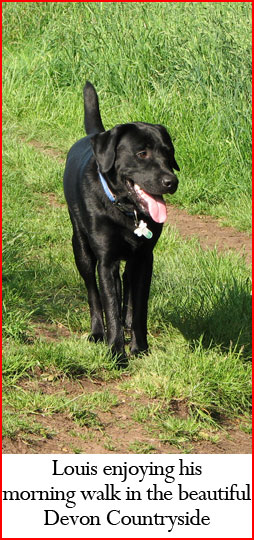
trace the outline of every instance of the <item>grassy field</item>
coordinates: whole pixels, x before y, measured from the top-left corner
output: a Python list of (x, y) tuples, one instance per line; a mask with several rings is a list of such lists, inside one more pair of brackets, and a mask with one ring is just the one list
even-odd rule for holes
[[(181, 167), (179, 190), (170, 201), (193, 212), (209, 213), (242, 230), (250, 230), (251, 203), (250, 186), (250, 61), (250, 5), (245, 3), (167, 3), (148, 4), (94, 3), (3, 3), (3, 112), (4, 116), (3, 215), (4, 302), (3, 307), (4, 356), (3, 361), (4, 391), (4, 434), (13, 441), (24, 440), (33, 449), (33, 438), (58, 438), (53, 419), (63, 414), (70, 420), (69, 432), (76, 432), (77, 444), (68, 450), (79, 452), (84, 426), (90, 435), (104, 429), (100, 417), (119, 406), (119, 391), (143, 397), (135, 403), (131, 421), (141, 425), (157, 439), (185, 450), (198, 440), (210, 440), (216, 444), (216, 438), (228, 419), (241, 418), (242, 429), (248, 431), (251, 400), (250, 344), (251, 326), (251, 295), (250, 272), (239, 255), (200, 250), (197, 240), (183, 241), (175, 230), (166, 227), (155, 251), (155, 265), (149, 307), (149, 333), (150, 355), (131, 360), (125, 376), (116, 369), (106, 346), (88, 343), (89, 319), (86, 290), (74, 266), (71, 244), (71, 229), (62, 191), (63, 160), (70, 145), (83, 134), (82, 85), (88, 77), (99, 91), (103, 119), (107, 128), (121, 121), (140, 120), (163, 123), (169, 128), (175, 143), (177, 160)], [(78, 382), (86, 380), (105, 382), (102, 390), (68, 396), (61, 386), (67, 380)], [(134, 439), (129, 441), (125, 451), (152, 451), (152, 447)], [(172, 414), (171, 403), (185, 404), (186, 414), (183, 418)], [(117, 442), (106, 439), (105, 450), (118, 451)], [(40, 381), (47, 383), (47, 391), (40, 386)]]
[(103, 118), (108, 129), (117, 123), (138, 120), (164, 123), (169, 129), (175, 142), (177, 159), (181, 168), (181, 188), (174, 198), (176, 204), (186, 207), (191, 212), (203, 212), (215, 215), (243, 230), (249, 230), (251, 217), (250, 191), (251, 137), (251, 3), (172, 3), (168, 4), (74, 3), (14, 3), (3, 4), (4, 76), (4, 115), (6, 128), (12, 137), (23, 136), (40, 140), (64, 150), (83, 132), (82, 88), (87, 77), (99, 90)]

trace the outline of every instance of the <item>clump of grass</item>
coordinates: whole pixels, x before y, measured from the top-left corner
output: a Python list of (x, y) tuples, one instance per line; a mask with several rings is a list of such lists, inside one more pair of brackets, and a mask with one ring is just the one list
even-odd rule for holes
[(132, 453), (141, 454), (150, 454), (154, 452), (155, 451), (155, 447), (152, 445), (148, 443), (137, 441), (134, 442), (129, 444), (129, 449)]
[(102, 424), (99, 419), (97, 414), (94, 413), (88, 410), (83, 408), (79, 408), (74, 411), (73, 410), (72, 417), (77, 424), (81, 427), (85, 426), (91, 428), (100, 429), (102, 428)]
[[(250, 411), (251, 403), (251, 366), (232, 350), (224, 354), (219, 348), (204, 349), (201, 342), (190, 349), (181, 335), (175, 332), (172, 337), (164, 333), (161, 340), (155, 343), (153, 352), (134, 372), (132, 379), (125, 383), (126, 388), (137, 387), (143, 390), (150, 398), (156, 398), (163, 403), (170, 403), (172, 399), (186, 400), (191, 415), (209, 422), (220, 421), (221, 418), (242, 414), (246, 411)], [(158, 406), (158, 402), (155, 407), (155, 412)], [(141, 410), (139, 414), (145, 415)]]
[(74, 338), (72, 339), (64, 339), (59, 342), (51, 343), (37, 341), (33, 344), (28, 345), (20, 344), (17, 348), (17, 343), (10, 341), (5, 349), (3, 357), (3, 372), (4, 380), (6, 385), (12, 385), (22, 378), (30, 378), (36, 376), (37, 370), (41, 373), (46, 372), (54, 378), (61, 376), (66, 376), (76, 378), (83, 376), (98, 378), (104, 380), (114, 379), (119, 377), (119, 370), (114, 367), (114, 362), (106, 345), (105, 344), (97, 345), (81, 338)]
[(50, 438), (54, 437), (55, 431), (49, 428), (44, 426), (32, 418), (25, 414), (19, 415), (18, 416), (16, 412), (8, 410), (3, 410), (3, 427), (2, 436), (10, 438), (14, 440), (21, 438), (26, 441), (31, 435), (35, 435), (41, 439)]
[(196, 344), (202, 336), (202, 347), (220, 346), (226, 350), (230, 349), (240, 353), (247, 359), (251, 357), (251, 315), (252, 311), (251, 282), (250, 275), (241, 257), (235, 254), (219, 254), (216, 249), (212, 251), (199, 249), (198, 241), (184, 242), (172, 232), (169, 238), (164, 234), (156, 252), (154, 277), (152, 283), (150, 310), (150, 320), (159, 322), (158, 327), (166, 328), (171, 325), (178, 329), (183, 334), (190, 344)]
[(59, 413), (67, 415), (80, 427), (86, 427), (92, 430), (103, 430), (103, 423), (99, 420), (98, 411), (108, 411), (118, 403), (117, 397), (107, 391), (78, 395), (71, 399), (61, 390), (55, 393), (47, 394), (41, 391), (30, 391), (17, 386), (9, 386), (8, 392), (4, 392), (3, 400), (4, 412), (4, 435), (12, 438), (19, 435), (24, 439), (24, 433), (37, 433), (48, 438), (51, 432), (32, 419), (41, 414), (46, 418)]

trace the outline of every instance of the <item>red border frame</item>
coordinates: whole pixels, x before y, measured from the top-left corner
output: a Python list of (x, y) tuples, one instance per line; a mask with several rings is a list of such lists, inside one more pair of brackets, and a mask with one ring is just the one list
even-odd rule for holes
[[(176, 2), (166, 0), (162, 0), (159, 2), (156, 0), (145, 0), (141, 3), (179, 3), (185, 0), (180, 0)], [(112, 2), (121, 3), (123, 2), (132, 3), (140, 3), (134, 0), (122, 0), (119, 2), (116, 0), (102, 0), (103, 3)], [(218, 2), (223, 3), (232, 3), (227, 0), (214, 0), (210, 2), (210, 0), (203, 0), (203, 3), (216, 3)], [(7, 1), (1, 1), (1, 39), (2, 37), (2, 4), (15, 2), (15, 0), (9, 0)], [(140, 540), (140, 537), (134, 538), (135, 537), (126, 538), (119, 537), (113, 540)], [(252, 61), (254, 65), (254, 36), (252, 31)], [(2, 223), (2, 190), (0, 190), (0, 203), (1, 225)], [(253, 178), (254, 176), (254, 148), (252, 148), (252, 166)], [(155, 538), (150, 538), (147, 540), (164, 540), (167, 538), (175, 538), (168, 535), (167, 537)], [(0, 274), (2, 283), (2, 244), (0, 248), (1, 261)], [(102, 537), (93, 538), (85, 537), (88, 540), (110, 540)], [(233, 0), (234, 3), (252, 3), (251, 0), (244, 1), (238, 0)], [(2, 504), (1, 507), (0, 513), (1, 525), (1, 538), (3, 538), (2, 533)], [(18, 538), (4, 537), (4, 540), (21, 540)], [(44, 540), (45, 537), (36, 537), (29, 540)], [(2, 326), (2, 310), (0, 307), (0, 316), (1, 328)], [(1, 474), (1, 488), (2, 486), (2, 460), (1, 462), (0, 470)], [(252, 520), (252, 539), (254, 535), (254, 524)], [(254, 125), (254, 111), (252, 111), (252, 125)], [(183, 537), (177, 540), (190, 540), (191, 537), (187, 538)], [(63, 540), (76, 540), (76, 538), (69, 537)], [(47, 538), (47, 540), (54, 540), (57, 538), (61, 539), (61, 537), (55, 537), (53, 538)], [(192, 0), (192, 3), (201, 3), (200, 0)], [(91, 0), (86, 3), (92, 3), (97, 2), (97, 0)], [(253, 9), (252, 7), (252, 25), (254, 20)], [(1, 85), (0, 94), (2, 104), (2, 87)], [(57, 0), (57, 4), (66, 1), (64, 0)], [(2, 394), (2, 379), (0, 385), (1, 396)], [(78, 0), (71, 0), (71, 3), (78, 3)], [(1, 60), (2, 58), (2, 38), (1, 40)], [(254, 298), (252, 301), (252, 307), (254, 311)], [(254, 186), (253, 184), (252, 195), (254, 198)], [(30, 0), (26, 3), (38, 3)], [(254, 213), (254, 204), (252, 207), (252, 216)], [(1, 80), (2, 78), (2, 61), (1, 63)], [(1, 302), (2, 300), (2, 288), (0, 294)], [(47, 0), (52, 4), (55, 0)], [(218, 540), (218, 538), (210, 538), (210, 540)], [(248, 538), (243, 538), (240, 540), (251, 540)], [(254, 74), (254, 67), (252, 67), (252, 74)], [(199, 540), (206, 540), (206, 538), (199, 538)], [(2, 165), (2, 152), (1, 154), (1, 167)], [(2, 119), (2, 107), (1, 109), (1, 121)], [(253, 339), (254, 337), (254, 325), (253, 327)], [(2, 413), (2, 401), (0, 407)], [(219, 540), (231, 540), (222, 538)], [(252, 272), (254, 278), (254, 268)], [(1, 427), (1, 437), (2, 435), (2, 425)], [(43, 0), (39, 0), (40, 4)], [(252, 464), (253, 462), (253, 454), (252, 456)], [(1, 226), (1, 233), (2, 231), (2, 224)], [(1, 345), (2, 343), (2, 336), (1, 338)], [(253, 397), (253, 404), (254, 402), (254, 395)], [(189, 1), (185, 2), (189, 4)], [(253, 242), (253, 248), (254, 246), (254, 240)], [(253, 435), (252, 440), (254, 439)], [(253, 84), (252, 89), (253, 91)]]

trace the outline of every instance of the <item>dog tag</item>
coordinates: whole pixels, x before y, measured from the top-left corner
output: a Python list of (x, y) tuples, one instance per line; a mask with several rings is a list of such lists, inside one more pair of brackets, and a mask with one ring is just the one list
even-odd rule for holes
[(147, 228), (147, 224), (142, 220), (141, 220), (138, 225), (138, 227), (134, 230), (134, 234), (135, 234), (140, 237), (143, 236), (144, 236), (148, 239), (151, 239), (153, 235), (152, 231), (151, 231)]

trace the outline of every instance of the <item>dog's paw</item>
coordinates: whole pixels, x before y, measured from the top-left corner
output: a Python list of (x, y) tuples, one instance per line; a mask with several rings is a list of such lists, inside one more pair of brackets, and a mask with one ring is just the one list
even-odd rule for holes
[(143, 354), (147, 354), (148, 352), (148, 345), (147, 340), (145, 335), (136, 335), (133, 331), (132, 333), (132, 338), (130, 344), (130, 349), (131, 355), (137, 356)]
[(95, 333), (93, 334), (89, 334), (88, 339), (88, 341), (98, 343), (96, 342), (100, 342), (104, 341), (104, 334), (99, 333)]
[(130, 349), (131, 355), (136, 356), (145, 355), (143, 354), (148, 354), (148, 346), (144, 345), (146, 346), (139, 347), (136, 343), (135, 345), (131, 345)]

